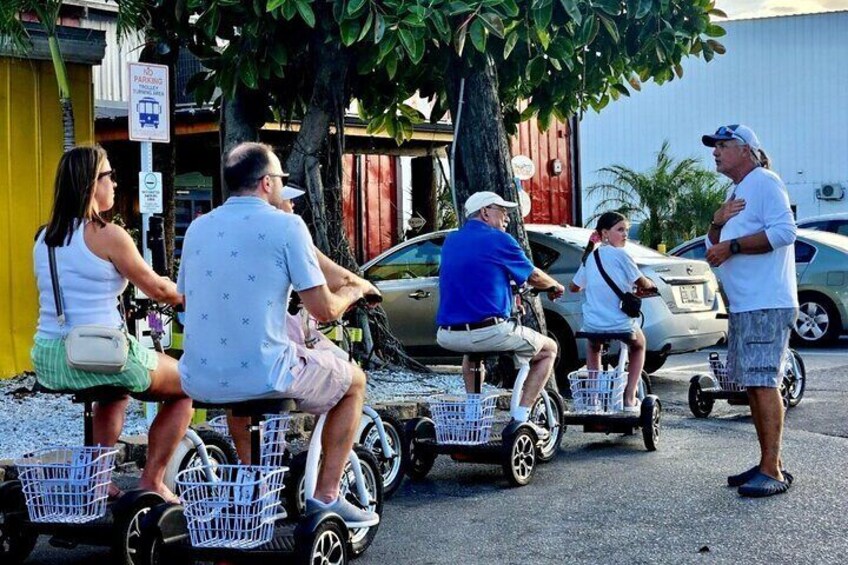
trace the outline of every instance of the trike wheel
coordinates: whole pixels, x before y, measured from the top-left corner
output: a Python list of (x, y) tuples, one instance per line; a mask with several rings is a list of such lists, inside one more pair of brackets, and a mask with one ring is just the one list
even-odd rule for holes
[(146, 565), (150, 562), (142, 559), (142, 521), (152, 508), (159, 504), (164, 502), (162, 498), (155, 494), (148, 494), (142, 496), (133, 502), (130, 507), (120, 511), (115, 520), (114, 543), (112, 550), (113, 554), (113, 563), (120, 565)]
[(383, 497), (388, 498), (399, 488), (403, 480), (405, 459), (403, 452), (406, 445), (403, 435), (401, 424), (394, 418), (385, 414), (380, 414), (389, 445), (394, 452), (394, 456), (389, 458), (384, 457), (378, 429), (374, 422), (370, 422), (364, 429), (359, 442), (362, 446), (373, 454), (378, 464), (383, 483)]
[(549, 422), (544, 398), (541, 395), (536, 401), (531, 409), (530, 416), (530, 420), (539, 426), (549, 431), (551, 435), (547, 441), (537, 449), (537, 458), (539, 462), (543, 463), (551, 461), (557, 453), (566, 427), (562, 424), (563, 416), (563, 403), (561, 397), (555, 392), (551, 391), (547, 391), (551, 402), (553, 421)]
[[(234, 465), (239, 463), (238, 455), (231, 441), (220, 433), (207, 429), (194, 430), (203, 442), (213, 468), (219, 465)], [(196, 448), (186, 436), (178, 445), (174, 455), (166, 468), (165, 475), (163, 481), (175, 494), (179, 495), (179, 487), (176, 483), (176, 475), (183, 470), (200, 466), (202, 464)]]
[(345, 565), (348, 561), (346, 540), (347, 536), (346, 527), (339, 519), (325, 519), (313, 531), (306, 533), (298, 533), (296, 540), (295, 558), (294, 562), (298, 565)]
[(786, 385), (786, 395), (789, 407), (794, 407), (798, 405), (804, 396), (806, 383), (806, 368), (802, 357), (794, 350), (789, 350), (790, 357), (787, 364), (786, 372), (784, 381)]
[(648, 451), (656, 451), (659, 442), (661, 422), (661, 406), (656, 397), (649, 397), (641, 404), (640, 425), (642, 432), (645, 446)]
[(436, 436), (434, 423), (430, 420), (426, 419), (418, 419), (407, 422), (405, 432), (407, 444), (404, 454), (408, 459), (405, 467), (407, 475), (414, 480), (423, 480), (432, 468), (436, 458), (436, 454), (432, 452), (424, 450), (416, 446), (416, 440), (428, 439), (435, 440)]
[(696, 418), (704, 418), (708, 417), (712, 410), (714, 405), (714, 399), (706, 397), (701, 386), (696, 377), (690, 384), (688, 395), (688, 402), (691, 411)]
[(20, 482), (11, 482), (0, 488), (0, 562), (5, 564), (16, 565), (24, 562), (34, 548), (37, 540), (37, 534), (27, 530), (25, 523), (28, 516), (25, 499)]
[(511, 437), (503, 437), (503, 458), (502, 466), (507, 479), (511, 486), (523, 486), (529, 483), (535, 471), (537, 459), (537, 452), (533, 434), (525, 427), (519, 427)]

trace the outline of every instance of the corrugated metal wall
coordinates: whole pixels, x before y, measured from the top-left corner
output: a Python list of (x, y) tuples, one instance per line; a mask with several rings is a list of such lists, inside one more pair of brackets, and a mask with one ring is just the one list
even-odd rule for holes
[[(848, 210), (848, 198), (834, 203), (815, 199), (815, 189), (825, 182), (840, 182), (848, 189), (848, 41), (848, 12), (829, 13), (724, 22), (727, 36), (718, 39), (727, 47), (727, 53), (706, 64), (702, 59), (684, 61), (684, 78), (661, 86), (646, 84), (641, 92), (612, 103), (598, 115), (592, 112), (585, 114), (581, 126), (581, 146), (584, 196), (588, 187), (598, 181), (597, 168), (618, 163), (640, 171), (650, 167), (663, 141), (669, 139), (674, 156), (702, 158), (705, 167), (714, 168), (711, 151), (700, 144), (701, 134), (713, 132), (720, 125), (745, 123), (755, 130), (789, 189), (791, 198), (798, 207), (798, 217)], [(584, 214), (587, 218), (595, 209), (595, 202), (584, 198)]]
[[(398, 242), (398, 224), (397, 201), (398, 191), (397, 158), (393, 156), (370, 154), (366, 155), (345, 155), (344, 162), (343, 201), (343, 211), (346, 231), (353, 250), (359, 261), (363, 263), (388, 249)], [(358, 183), (359, 198), (356, 192)]]
[[(33, 237), (37, 227), (47, 221), (52, 204), (53, 184), (56, 167), (62, 152), (62, 123), (55, 76), (51, 62), (0, 58), (0, 207), (0, 378), (8, 377), (30, 368), (29, 353), (37, 320), (38, 302), (31, 257)], [(72, 85), (77, 142), (82, 143), (94, 140), (93, 105), (90, 67), (70, 64), (68, 70)]]
[[(540, 131), (536, 119), (520, 123), (517, 135), (511, 139), (512, 155), (523, 155), (532, 159), (536, 167), (536, 172), (533, 178), (523, 182), (524, 188), (530, 196), (532, 204), (531, 211), (525, 222), (530, 223), (560, 224), (573, 222), (572, 213), (572, 196), (573, 192), (570, 149), (570, 131), (567, 123), (554, 122), (546, 132)], [(558, 159), (562, 169), (558, 175), (554, 173), (552, 163)]]
[(115, 15), (110, 13), (102, 13), (91, 10), (81, 21), (82, 27), (105, 31), (107, 47), (101, 65), (93, 68), (93, 74), (94, 96), (96, 100), (125, 101), (129, 100), (127, 63), (138, 61), (143, 43), (140, 37), (125, 38), (122, 43), (118, 43)]

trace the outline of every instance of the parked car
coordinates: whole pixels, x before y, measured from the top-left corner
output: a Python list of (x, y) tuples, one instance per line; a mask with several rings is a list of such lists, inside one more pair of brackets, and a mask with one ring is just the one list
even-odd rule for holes
[(835, 233), (841, 235), (848, 236), (848, 212), (843, 212), (806, 218), (797, 222), (799, 228)]
[[(652, 372), (662, 366), (668, 354), (687, 352), (714, 345), (726, 339), (727, 322), (716, 318), (717, 313), (726, 311), (717, 290), (717, 281), (706, 262), (670, 257), (629, 241), (625, 247), (644, 274), (657, 284), (661, 296), (643, 300), (644, 330), (647, 339), (648, 359), (645, 370)], [(439, 270), (442, 245), (449, 231), (441, 231), (420, 236), (400, 244), (363, 265), (365, 276), (379, 288), (384, 298), (383, 304), (394, 333), (413, 357), (429, 363), (459, 363), (458, 355), (437, 346), (435, 318), (439, 302)], [(581, 228), (546, 225), (527, 225), (527, 230), (535, 265), (552, 276), (567, 288), (576, 272), (591, 230)], [(555, 302), (541, 295), (549, 334), (561, 345), (556, 372), (559, 386), (565, 386), (568, 372), (582, 365), (586, 347), (573, 337), (582, 325), (581, 303), (584, 294), (567, 293)], [(469, 273), (468, 284), (474, 284), (474, 273)]]
[[(800, 309), (792, 341), (797, 344), (825, 345), (834, 343), (842, 333), (848, 331), (848, 237), (827, 232), (798, 228), (795, 246), (795, 257)], [(684, 243), (671, 250), (669, 254), (689, 259), (704, 259), (706, 251), (703, 236)]]

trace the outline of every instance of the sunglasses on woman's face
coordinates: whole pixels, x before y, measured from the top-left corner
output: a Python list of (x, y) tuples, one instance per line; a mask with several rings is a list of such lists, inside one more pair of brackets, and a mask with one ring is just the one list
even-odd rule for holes
[(117, 174), (115, 170), (110, 170), (99, 173), (97, 176), (98, 181), (107, 176), (114, 182), (116, 182), (117, 176)]

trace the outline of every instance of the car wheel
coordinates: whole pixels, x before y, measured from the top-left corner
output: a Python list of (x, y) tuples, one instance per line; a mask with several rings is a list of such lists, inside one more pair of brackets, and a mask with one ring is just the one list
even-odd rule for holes
[(657, 371), (665, 365), (668, 355), (656, 352), (647, 352), (644, 365), (644, 371), (649, 374), (651, 374)]
[(841, 320), (838, 312), (829, 299), (819, 294), (812, 293), (801, 295), (799, 301), (800, 305), (798, 318), (795, 323), (793, 335), (793, 343), (800, 345), (830, 345), (838, 339), (841, 327)]

